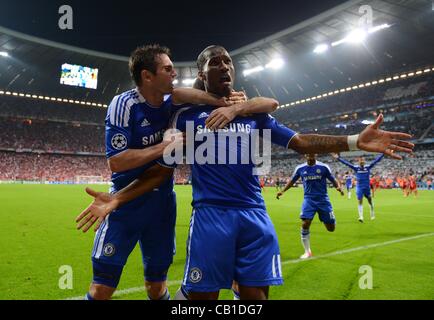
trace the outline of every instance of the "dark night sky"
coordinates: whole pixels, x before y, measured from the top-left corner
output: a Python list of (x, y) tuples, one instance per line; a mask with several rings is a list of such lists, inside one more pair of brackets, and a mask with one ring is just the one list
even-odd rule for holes
[[(293, 0), (231, 1), (224, 0), (212, 2), (208, 1), (133, 1), (127, 0), (117, 1), (37, 0), (0, 0), (0, 25), (17, 31), (60, 42), (85, 48), (127, 56), (138, 45), (154, 42), (171, 47), (175, 61), (194, 61), (198, 52), (209, 44), (221, 44), (231, 51), (289, 27), (344, 2), (343, 0)], [(58, 27), (59, 14), (58, 9), (63, 4), (71, 5), (74, 11), (74, 29), (70, 31), (61, 31)]]

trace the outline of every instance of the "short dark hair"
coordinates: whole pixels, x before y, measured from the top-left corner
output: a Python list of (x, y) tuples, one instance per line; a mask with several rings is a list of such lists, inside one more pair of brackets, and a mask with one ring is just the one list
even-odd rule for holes
[(208, 52), (216, 50), (222, 50), (227, 51), (225, 48), (219, 45), (213, 45), (206, 47), (199, 55), (197, 59), (197, 66), (199, 70), (199, 71), (203, 71), (203, 68), (206, 62)]
[(158, 55), (165, 54), (170, 57), (171, 54), (169, 49), (165, 46), (161, 46), (158, 44), (153, 44), (139, 47), (134, 50), (131, 55), (129, 59), (129, 68), (130, 74), (133, 80), (137, 86), (141, 86), (141, 74), (142, 70), (147, 70), (152, 73), (156, 74), (157, 63), (156, 59)]

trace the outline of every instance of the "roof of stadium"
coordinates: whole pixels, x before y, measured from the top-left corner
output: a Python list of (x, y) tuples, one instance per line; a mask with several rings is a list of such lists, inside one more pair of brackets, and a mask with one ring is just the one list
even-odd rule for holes
[[(267, 96), (276, 98), (282, 103), (287, 103), (388, 76), (434, 66), (434, 52), (434, 13), (431, 1), (421, 0), (350, 0), (318, 15), (265, 38), (230, 52), (237, 70), (236, 88), (245, 90), (250, 97), (259, 96)], [(20, 33), (0, 26), (0, 90), (41, 95), (48, 95), (62, 98), (107, 104), (114, 95), (126, 90), (132, 86), (127, 66), (128, 57), (94, 51), (63, 44)], [(68, 63), (98, 68), (98, 86), (95, 90), (61, 85), (59, 81), (60, 75), (60, 65)], [(195, 61), (189, 62), (174, 62), (179, 74), (179, 81), (195, 78), (197, 72)], [(369, 28), (361, 32), (360, 23), (366, 21), (366, 5), (372, 7), (372, 22)], [(247, 75), (243, 74), (246, 70), (251, 73)], [(2, 51), (8, 56), (1, 56)]]

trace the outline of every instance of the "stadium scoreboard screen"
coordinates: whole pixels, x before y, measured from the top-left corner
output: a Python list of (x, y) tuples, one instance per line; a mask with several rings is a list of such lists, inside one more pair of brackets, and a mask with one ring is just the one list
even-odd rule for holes
[(61, 68), (61, 74), (60, 83), (64, 85), (83, 87), (92, 89), (96, 89), (97, 85), (98, 69), (94, 68), (86, 67), (78, 65), (75, 65), (64, 63)]

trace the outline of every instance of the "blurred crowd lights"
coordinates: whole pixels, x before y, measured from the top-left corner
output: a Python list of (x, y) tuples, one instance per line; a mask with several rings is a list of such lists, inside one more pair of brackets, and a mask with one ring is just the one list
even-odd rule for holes
[(423, 74), (429, 73), (434, 71), (434, 67), (430, 68), (427, 68), (423, 70), (419, 70), (401, 74), (385, 78), (382, 78), (374, 81), (363, 83), (349, 87), (321, 94), (314, 97), (307, 98), (284, 104), (280, 105), (278, 108), (288, 107), (301, 104), (330, 96), (351, 91), (356, 90), (367, 87), (373, 86), (394, 80), (399, 80)]
[(67, 99), (64, 98), (54, 97), (24, 93), (15, 92), (0, 90), (0, 95), (4, 95), (31, 99), (49, 101), (64, 103), (75, 104), (91, 106), (94, 106), (106, 108), (108, 107), (108, 105), (99, 103), (83, 101)]

